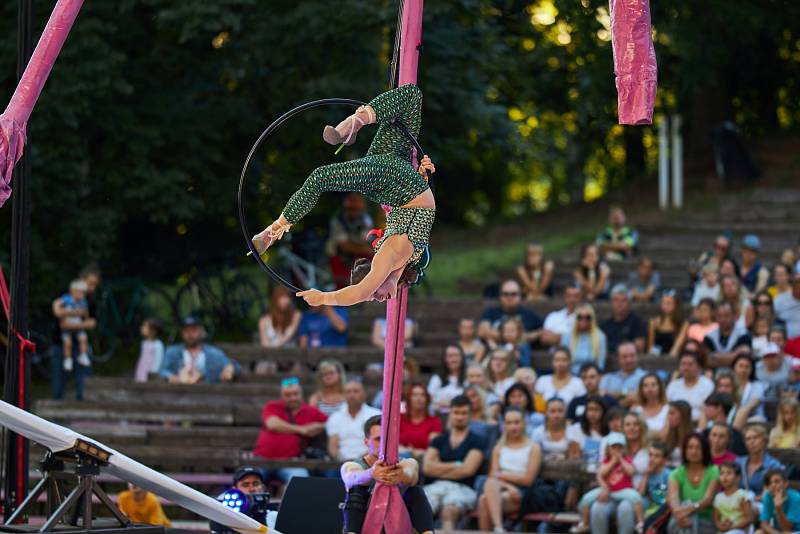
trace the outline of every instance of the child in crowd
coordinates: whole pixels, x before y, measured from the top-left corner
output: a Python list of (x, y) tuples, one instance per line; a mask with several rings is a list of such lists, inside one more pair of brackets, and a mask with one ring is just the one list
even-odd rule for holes
[(159, 338), (161, 334), (162, 328), (161, 322), (157, 319), (149, 318), (144, 320), (140, 328), (140, 333), (142, 337), (142, 341), (140, 347), (140, 355), (136, 367), (134, 380), (137, 382), (146, 382), (149, 374), (157, 374), (160, 370), (164, 353), (164, 344)]
[(660, 274), (654, 270), (654, 263), (649, 257), (642, 257), (639, 262), (636, 271), (629, 272), (628, 285), (631, 289), (631, 297), (634, 302), (649, 302), (654, 300), (656, 294), (660, 288)]
[(601, 495), (605, 495), (607, 499), (617, 503), (624, 501), (630, 501), (634, 506), (638, 532), (642, 531), (644, 524), (644, 513), (642, 496), (633, 488), (633, 480), (634, 468), (631, 457), (625, 453), (626, 439), (623, 433), (613, 432), (607, 436), (605, 457), (598, 471), (597, 476), (598, 487), (586, 493), (581, 499), (578, 506), (581, 517), (581, 521), (569, 530), (572, 534), (590, 532), (589, 517), (591, 506)]
[(696, 283), (691, 302), (691, 306), (696, 307), (702, 299), (708, 298), (717, 303), (720, 298), (719, 269), (717, 265), (713, 263), (708, 263), (703, 267), (701, 280)]
[(458, 333), (459, 337), (458, 343), (464, 353), (467, 365), (481, 362), (486, 352), (486, 348), (477, 335), (477, 327), (474, 319), (464, 318), (459, 321)]
[(797, 398), (791, 397), (784, 397), (779, 403), (776, 426), (770, 432), (768, 448), (789, 448), (800, 447), (800, 404)]
[(763, 356), (769, 344), (769, 334), (771, 323), (771, 318), (762, 316), (756, 318), (753, 326), (752, 347), (753, 356), (757, 359), (761, 359)]
[(667, 466), (667, 462), (670, 452), (668, 447), (664, 442), (656, 441), (650, 445), (648, 470), (642, 478), (639, 488), (639, 492), (646, 498), (647, 508), (646, 514), (651, 514), (666, 503), (669, 476), (672, 470)]
[(715, 497), (713, 503), (713, 520), (718, 532), (729, 534), (745, 534), (753, 522), (753, 507), (750, 499), (751, 493), (739, 487), (741, 479), (741, 466), (734, 461), (726, 461), (720, 465), (720, 482), (721, 490)]
[(770, 469), (764, 476), (765, 489), (760, 519), (760, 528), (755, 534), (778, 534), (786, 532), (795, 532), (800, 531), (800, 492), (790, 488), (786, 473), (780, 469)]
[(696, 322), (690, 325), (687, 331), (687, 336), (689, 340), (693, 340), (702, 344), (706, 336), (712, 331), (718, 328), (718, 324), (714, 321), (715, 301), (709, 298), (702, 299), (695, 307), (693, 315)]
[(500, 341), (497, 346), (507, 351), (517, 353), (517, 364), (521, 367), (531, 367), (531, 349), (525, 338), (524, 328), (522, 322), (518, 319), (509, 319), (502, 323), (500, 330)]
[(79, 325), (89, 317), (86, 295), (88, 290), (87, 284), (80, 279), (71, 282), (69, 292), (61, 297), (62, 306), (67, 313), (61, 320), (60, 324), (63, 354), (63, 369), (69, 373), (73, 368), (73, 338), (77, 339), (79, 354), (77, 358), (77, 364), (86, 367), (91, 366), (91, 361), (88, 355), (88, 333), (82, 329), (75, 330), (75, 326)]

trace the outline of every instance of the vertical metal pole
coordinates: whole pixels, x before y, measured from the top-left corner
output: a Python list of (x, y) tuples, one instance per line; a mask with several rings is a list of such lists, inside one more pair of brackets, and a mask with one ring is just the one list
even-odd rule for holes
[(669, 201), (669, 156), (668, 133), (668, 124), (669, 120), (667, 116), (663, 116), (659, 124), (658, 130), (659, 150), (659, 206), (661, 210), (667, 210)]
[[(26, 410), (30, 399), (30, 360), (21, 354), (17, 333), (28, 336), (29, 276), (30, 252), (29, 236), (30, 222), (30, 151), (28, 142), (13, 175), (14, 193), (12, 200), (10, 317), (8, 335), (8, 351), (6, 356), (4, 392), (3, 396), (6, 401)], [(9, 431), (5, 434), (4, 483), (5, 500), (4, 504), (5, 516), (9, 517), (24, 499), (28, 491), (29, 442), (21, 436)], [(18, 0), (18, 54), (17, 75), (20, 80), (33, 51), (32, 28), (33, 0)]]
[(679, 115), (672, 115), (671, 120), (672, 170), (672, 189), (673, 207), (677, 209), (682, 208), (683, 202), (683, 148), (682, 125), (682, 117)]

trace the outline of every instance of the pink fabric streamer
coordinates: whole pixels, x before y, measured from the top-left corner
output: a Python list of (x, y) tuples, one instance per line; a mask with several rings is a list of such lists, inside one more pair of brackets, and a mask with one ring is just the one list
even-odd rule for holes
[(83, 0), (58, 0), (20, 81), (5, 111), (0, 117), (0, 208), (11, 195), (10, 184), (14, 167), (16, 163), (22, 155), (27, 133), (27, 123), (44, 85), (75, 20), (83, 4)]
[[(408, 289), (404, 286), (398, 293), (397, 298), (387, 301), (387, 331), (385, 345), (383, 387), (384, 401), (382, 409), (381, 448), (381, 456), (387, 464), (392, 465), (398, 463), (398, 452), (404, 352), (404, 331), (407, 308)], [(412, 534), (413, 528), (399, 488), (381, 485), (379, 482), (374, 489), (362, 531), (365, 534), (381, 534), (382, 530), (387, 534)], [(401, 25), (401, 33), (399, 75), (399, 84), (416, 83), (418, 63), (418, 44), (421, 43), (423, 0), (405, 0)], [(416, 156), (413, 161), (416, 167)]]
[(652, 124), (657, 86), (657, 63), (652, 39), (649, 0), (609, 0), (611, 20), (613, 56), (618, 96), (619, 124), (639, 125)]

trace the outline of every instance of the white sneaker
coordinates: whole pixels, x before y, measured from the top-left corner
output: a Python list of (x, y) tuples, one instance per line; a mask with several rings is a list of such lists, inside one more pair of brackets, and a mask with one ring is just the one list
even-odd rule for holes
[(91, 360), (87, 354), (83, 353), (84, 354), (80, 354), (77, 358), (77, 362), (79, 366), (80, 365), (86, 367), (90, 367), (92, 364)]
[(73, 369), (73, 361), (72, 357), (68, 358), (65, 357), (63, 361), (63, 370), (67, 372), (71, 372)]

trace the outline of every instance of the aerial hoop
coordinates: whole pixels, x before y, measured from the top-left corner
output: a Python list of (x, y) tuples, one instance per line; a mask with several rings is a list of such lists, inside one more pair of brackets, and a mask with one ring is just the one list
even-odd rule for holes
[[(330, 98), (308, 102), (292, 109), (282, 115), (268, 126), (257, 139), (246, 157), (240, 178), (238, 193), (238, 204), (239, 220), (246, 244), (252, 256), (260, 267), (276, 282), (282, 284), (294, 294), (303, 291), (276, 272), (269, 266), (257, 252), (251, 240), (252, 235), (247, 225), (244, 201), (244, 193), (246, 185), (247, 175), (254, 154), (275, 131), (292, 117), (307, 110), (323, 106), (346, 105), (357, 107), (367, 104), (364, 102), (352, 99), (336, 98)], [(422, 148), (416, 139), (401, 121), (394, 120), (390, 124), (398, 128), (411, 142), (418, 154), (424, 154)]]

